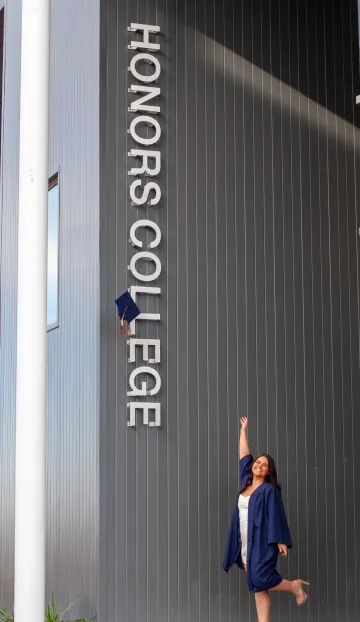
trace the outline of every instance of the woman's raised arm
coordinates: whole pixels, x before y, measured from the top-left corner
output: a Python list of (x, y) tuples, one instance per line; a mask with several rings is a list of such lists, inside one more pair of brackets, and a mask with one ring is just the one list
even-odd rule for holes
[(240, 460), (251, 453), (249, 447), (247, 438), (248, 418), (244, 417), (240, 419), (241, 430), (240, 428), (239, 450), (239, 456)]

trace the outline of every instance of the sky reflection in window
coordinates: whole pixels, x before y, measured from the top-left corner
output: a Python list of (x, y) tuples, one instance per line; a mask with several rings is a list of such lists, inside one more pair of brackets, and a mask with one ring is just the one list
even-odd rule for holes
[(57, 326), (59, 322), (58, 312), (59, 282), (59, 185), (57, 184), (48, 190), (48, 249), (47, 282), (47, 326), (48, 330)]

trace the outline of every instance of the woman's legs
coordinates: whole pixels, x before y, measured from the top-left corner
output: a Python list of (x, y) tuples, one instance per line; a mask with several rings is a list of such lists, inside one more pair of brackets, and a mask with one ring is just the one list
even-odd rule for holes
[(303, 585), (309, 585), (308, 583), (300, 580), (288, 581), (290, 580), (283, 579), (281, 583), (272, 590), (275, 591), (282, 591), (291, 592), (295, 597), (298, 605), (301, 605), (305, 603), (307, 599), (307, 595), (303, 589)]
[(294, 585), (292, 585), (296, 582), (283, 579), (281, 583), (277, 586), (271, 590), (275, 591), (280, 591), (293, 592), (294, 590)]
[[(261, 592), (255, 593), (255, 599), (258, 618), (258, 622), (270, 622), (270, 595), (268, 591)], [(244, 562), (244, 568), (247, 573), (247, 566)]]
[[(307, 596), (303, 589), (302, 585), (303, 583), (307, 585), (308, 584), (299, 580), (291, 581), (283, 579), (281, 583), (276, 587), (271, 590), (274, 591), (281, 591), (290, 592), (295, 595), (296, 600), (299, 605), (303, 604), (307, 601)], [(268, 591), (255, 593), (256, 606), (258, 618), (258, 622), (270, 622), (270, 595)]]
[(255, 593), (255, 599), (258, 618), (258, 622), (270, 622), (270, 595), (268, 591), (261, 592)]

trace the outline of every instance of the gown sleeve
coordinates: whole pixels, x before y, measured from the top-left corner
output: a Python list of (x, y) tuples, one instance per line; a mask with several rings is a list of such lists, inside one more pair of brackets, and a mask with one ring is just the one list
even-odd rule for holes
[(288, 548), (292, 548), (292, 541), (283, 503), (280, 491), (273, 486), (269, 493), (267, 501), (268, 529), (268, 544), (285, 544)]
[(239, 476), (240, 480), (241, 488), (246, 484), (246, 481), (248, 477), (251, 473), (251, 466), (253, 462), (253, 456), (250, 454), (242, 458), (239, 462)]

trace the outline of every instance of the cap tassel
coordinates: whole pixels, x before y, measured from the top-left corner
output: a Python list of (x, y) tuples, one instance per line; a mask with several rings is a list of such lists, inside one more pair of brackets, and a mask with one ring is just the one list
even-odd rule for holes
[(125, 332), (125, 328), (126, 328), (126, 332), (128, 332), (128, 325), (125, 319), (125, 315), (128, 308), (128, 306), (127, 305), (123, 313), (120, 320), (120, 335), (123, 336)]

